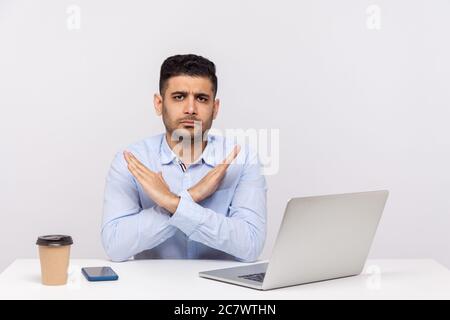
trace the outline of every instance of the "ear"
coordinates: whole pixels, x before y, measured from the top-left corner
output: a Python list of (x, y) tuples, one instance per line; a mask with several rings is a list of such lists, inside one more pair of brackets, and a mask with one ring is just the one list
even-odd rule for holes
[(219, 99), (215, 99), (213, 107), (213, 120), (215, 120), (218, 114), (220, 106), (220, 101)]
[(163, 100), (161, 95), (159, 94), (154, 94), (154, 105), (155, 111), (158, 116), (161, 116), (162, 112), (162, 100)]

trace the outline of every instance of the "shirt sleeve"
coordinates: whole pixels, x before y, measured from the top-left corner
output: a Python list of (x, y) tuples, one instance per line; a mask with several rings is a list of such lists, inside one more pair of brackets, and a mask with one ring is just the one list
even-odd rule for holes
[(142, 209), (139, 198), (138, 188), (136, 182), (128, 169), (122, 152), (118, 152), (114, 158), (107, 176), (104, 195), (102, 228), (101, 233), (102, 243), (106, 253), (114, 261), (123, 261), (128, 259), (138, 253), (152, 248), (158, 245), (175, 234), (177, 229), (169, 223), (170, 216), (164, 208), (158, 206)]
[(232, 255), (242, 262), (252, 262), (258, 258), (264, 246), (266, 235), (266, 196), (267, 188), (265, 179), (261, 172), (261, 167), (256, 154), (252, 153), (248, 156), (234, 194), (227, 216), (204, 207), (193, 201), (188, 191), (180, 192), (180, 201), (176, 211), (170, 219), (169, 223), (184, 232), (190, 239), (204, 244)]

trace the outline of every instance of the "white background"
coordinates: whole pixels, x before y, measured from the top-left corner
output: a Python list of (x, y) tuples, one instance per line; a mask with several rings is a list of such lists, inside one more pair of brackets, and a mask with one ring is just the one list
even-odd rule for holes
[[(0, 271), (18, 257), (37, 257), (35, 242), (37, 235), (52, 233), (70, 234), (74, 237), (73, 257), (105, 257), (100, 241), (100, 228), (105, 176), (115, 152), (129, 144), (164, 130), (161, 120), (153, 112), (152, 97), (157, 90), (160, 64), (168, 55), (193, 52), (209, 58), (217, 64), (222, 108), (214, 128), (280, 129), (280, 168), (277, 174), (268, 176), (268, 237), (262, 258), (269, 257), (288, 197), (382, 189), (389, 189), (391, 193), (371, 253), (372, 258), (433, 258), (450, 268), (450, 192), (449, 59), (450, 2), (445, 0), (343, 1), (205, 1), (24, 1), (0, 0), (0, 178)], [(381, 8), (381, 30), (367, 28), (367, 7), (373, 3)], [(71, 30), (67, 25), (69, 5), (77, 5), (81, 10), (80, 29)]]

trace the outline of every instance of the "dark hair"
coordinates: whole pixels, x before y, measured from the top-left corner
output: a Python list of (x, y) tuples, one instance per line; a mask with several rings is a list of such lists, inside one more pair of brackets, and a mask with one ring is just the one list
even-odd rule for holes
[(161, 67), (159, 86), (160, 92), (163, 96), (163, 92), (166, 88), (165, 87), (169, 78), (181, 75), (186, 75), (196, 77), (206, 77), (210, 79), (215, 98), (217, 91), (217, 81), (215, 64), (206, 58), (192, 54), (186, 54), (184, 55), (177, 55), (169, 57), (164, 61)]

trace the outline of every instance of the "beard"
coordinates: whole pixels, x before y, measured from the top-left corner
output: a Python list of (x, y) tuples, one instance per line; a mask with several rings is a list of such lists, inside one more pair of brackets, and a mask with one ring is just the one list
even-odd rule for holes
[[(182, 139), (184, 141), (191, 141), (192, 144), (195, 141), (202, 140), (207, 132), (212, 127), (213, 117), (212, 113), (204, 123), (194, 115), (187, 115), (184, 117), (178, 119), (174, 119), (170, 118), (167, 112), (167, 107), (163, 102), (163, 108), (162, 117), (163, 121), (166, 131), (172, 138), (174, 140), (178, 141)], [(183, 123), (183, 121), (193, 121), (193, 123)]]

